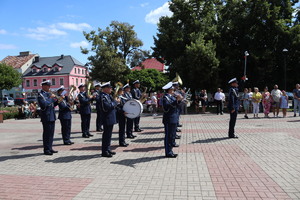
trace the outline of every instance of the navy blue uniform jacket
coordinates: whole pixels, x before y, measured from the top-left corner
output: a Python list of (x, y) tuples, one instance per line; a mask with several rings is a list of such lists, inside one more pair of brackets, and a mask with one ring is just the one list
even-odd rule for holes
[(69, 97), (65, 96), (65, 99), (57, 105), (59, 105), (59, 112), (58, 119), (70, 119), (72, 118), (71, 113), (70, 107), (68, 103), (66, 102), (68, 102), (68, 98)]
[(131, 92), (133, 99), (140, 100), (142, 95), (142, 94), (139, 88), (133, 88), (135, 89), (131, 90)]
[(56, 117), (54, 108), (57, 104), (57, 102), (54, 98), (50, 98), (51, 94), (42, 90), (38, 95), (38, 103), (41, 109), (41, 121), (44, 122), (52, 122), (56, 120)]
[(91, 107), (90, 103), (92, 99), (91, 99), (88, 97), (87, 96), (86, 92), (82, 92), (78, 94), (78, 98), (80, 103), (80, 114), (91, 114)]
[(100, 93), (100, 99), (99, 97), (100, 104), (101, 118), (103, 122), (103, 124), (108, 125), (112, 125), (117, 123), (116, 120), (116, 112), (115, 108), (117, 105), (112, 96), (103, 92)]
[(239, 101), (238, 88), (232, 87), (229, 90), (229, 99), (228, 106), (227, 106), (229, 111), (235, 110), (236, 111), (240, 110), (239, 109), (240, 102)]
[(178, 106), (179, 102), (177, 101), (175, 97), (168, 94), (165, 94), (163, 98), (163, 108), (164, 112), (163, 117), (163, 123), (174, 123), (172, 124), (178, 123)]

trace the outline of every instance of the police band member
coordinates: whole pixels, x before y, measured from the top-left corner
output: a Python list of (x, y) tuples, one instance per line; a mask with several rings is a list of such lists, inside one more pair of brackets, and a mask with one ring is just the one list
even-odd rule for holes
[(128, 145), (125, 141), (125, 136), (126, 118), (125, 113), (123, 109), (124, 104), (126, 103), (127, 99), (123, 96), (124, 94), (123, 88), (121, 88), (117, 91), (116, 99), (117, 105), (116, 110), (117, 108), (116, 115), (117, 120), (119, 127), (119, 146), (123, 147), (127, 147)]
[(227, 106), (230, 113), (229, 131), (228, 134), (229, 138), (237, 138), (239, 137), (235, 135), (235, 130), (234, 130), (236, 122), (236, 120), (240, 104), (239, 99), (238, 82), (236, 78), (232, 78), (228, 83), (230, 84), (229, 95), (229, 101), (228, 106)]
[[(142, 98), (142, 94), (139, 88), (140, 88), (140, 84), (139, 80), (137, 80), (133, 82), (133, 90), (132, 88), (131, 92), (133, 99), (140, 100)], [(140, 132), (144, 130), (141, 130), (139, 125), (140, 121), (140, 116), (134, 119), (134, 128), (135, 132)]]
[(165, 94), (163, 98), (162, 104), (164, 112), (163, 117), (163, 121), (165, 132), (165, 137), (164, 141), (165, 149), (165, 156), (171, 158), (176, 158), (178, 154), (174, 154), (172, 148), (173, 150), (173, 145), (175, 138), (178, 121), (178, 110), (182, 99), (181, 95), (177, 95), (175, 99), (174, 92), (174, 87), (172, 86), (172, 82), (170, 82), (161, 89), (165, 89)]
[(57, 99), (55, 95), (51, 93), (50, 92), (50, 87), (51, 85), (49, 80), (41, 82), (42, 89), (38, 96), (38, 102), (41, 109), (40, 115), (42, 124), (43, 126), (43, 140), (44, 154), (47, 155), (53, 155), (53, 153), (57, 153), (58, 151), (53, 150), (52, 146), (55, 128), (55, 123), (56, 117), (54, 108), (57, 104)]
[(91, 111), (91, 101), (93, 100), (93, 96), (92, 95), (88, 96), (85, 90), (85, 86), (82, 82), (78, 87), (78, 88), (80, 92), (78, 95), (78, 97), (80, 105), (81, 126), (82, 133), (82, 137), (84, 138), (88, 138), (93, 136), (94, 135), (90, 134), (90, 129)]
[(116, 122), (116, 112), (115, 108), (117, 105), (116, 101), (115, 101), (111, 95), (112, 89), (110, 82), (109, 82), (102, 84), (102, 91), (100, 95), (100, 97), (98, 101), (100, 101), (101, 118), (103, 123), (103, 130), (104, 128), (102, 139), (102, 156), (105, 157), (111, 157), (116, 154), (116, 153), (110, 150), (111, 140), (113, 127)]
[[(180, 91), (179, 84), (178, 82), (173, 82), (174, 92), (175, 97), (180, 95), (183, 96), (185, 95)], [(182, 127), (182, 124), (178, 123), (180, 122), (180, 116), (182, 112), (182, 104), (185, 102), (180, 102), (180, 104), (178, 110), (178, 122), (176, 130), (176, 132), (181, 132), (181, 130), (177, 127)], [(178, 139), (182, 138), (181, 137), (180, 135), (176, 134), (175, 138)]]
[(60, 120), (61, 126), (61, 130), (63, 142), (64, 145), (70, 145), (75, 143), (70, 140), (71, 132), (71, 121), (72, 117), (71, 112), (71, 106), (69, 102), (68, 96), (63, 95), (64, 87), (65, 86), (61, 86), (57, 91), (58, 99), (59, 112), (58, 119)]
[(101, 132), (103, 131), (102, 127), (102, 123), (100, 115), (100, 106), (97, 100), (99, 98), (101, 91), (101, 85), (100, 83), (96, 83), (94, 84), (95, 90), (95, 91), (93, 95), (94, 97), (95, 95), (96, 103), (96, 109), (97, 113), (96, 122), (96, 131)]
[[(128, 118), (126, 116), (126, 132), (127, 138), (132, 139), (136, 137), (137, 136), (133, 135), (133, 129), (134, 119)], [(131, 88), (129, 84), (127, 84), (123, 86), (124, 93), (123, 96), (126, 100), (127, 101), (133, 99), (131, 92)]]

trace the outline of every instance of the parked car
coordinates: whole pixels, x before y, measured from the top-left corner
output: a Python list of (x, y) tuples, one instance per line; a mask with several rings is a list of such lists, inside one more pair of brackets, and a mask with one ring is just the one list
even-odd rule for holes
[(5, 107), (8, 106), (14, 106), (15, 105), (14, 100), (12, 97), (3, 97), (2, 102)]
[(15, 101), (15, 105), (22, 106), (20, 105), (24, 105), (25, 98), (17, 98), (13, 101)]
[(37, 102), (37, 98), (35, 97), (27, 97), (26, 101), (30, 104), (30, 103)]

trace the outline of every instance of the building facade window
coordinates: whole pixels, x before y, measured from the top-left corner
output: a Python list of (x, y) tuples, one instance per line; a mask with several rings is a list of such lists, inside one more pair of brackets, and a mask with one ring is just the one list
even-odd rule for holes
[(64, 85), (64, 78), (60, 78), (60, 85)]
[(33, 84), (33, 86), (37, 86), (37, 81), (38, 80), (34, 79)]
[(76, 68), (74, 68), (74, 72), (76, 75), (77, 71)]
[(79, 68), (78, 69), (78, 74), (82, 73), (81, 72)]
[(81, 84), (83, 81), (81, 78), (80, 80)]
[(85, 70), (83, 68), (82, 73), (84, 75)]
[(32, 69), (32, 73), (36, 73), (38, 71), (35, 69), (36, 68)]
[(43, 72), (47, 72), (49, 70), (46, 68), (47, 67), (43, 68)]
[(50, 85), (54, 85), (52, 86), (56, 85), (55, 80), (55, 78), (52, 78), (52, 84)]
[(76, 86), (78, 86), (78, 78), (76, 78)]
[(30, 80), (26, 80), (26, 87), (30, 87)]

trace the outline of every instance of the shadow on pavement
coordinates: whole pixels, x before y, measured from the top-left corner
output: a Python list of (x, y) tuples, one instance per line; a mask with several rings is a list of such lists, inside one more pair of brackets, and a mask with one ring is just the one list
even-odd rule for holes
[(30, 157), (34, 157), (39, 156), (44, 154), (41, 153), (35, 153), (31, 154), (28, 154), (18, 155), (4, 156), (0, 157), (0, 162), (2, 162), (8, 160), (21, 159)]
[(131, 141), (134, 143), (147, 143), (160, 141), (164, 141), (164, 138), (144, 138), (140, 139), (135, 139)]
[(39, 149), (43, 149), (43, 146), (41, 145), (33, 145), (29, 146), (25, 146), (16, 148), (12, 148), (11, 150), (32, 150)]
[(292, 120), (290, 121), (286, 121), (289, 122), (300, 122), (300, 120)]
[(89, 146), (78, 148), (74, 148), (70, 149), (70, 150), (74, 151), (72, 150), (79, 151), (101, 151), (101, 146), (99, 145), (95, 145), (97, 146)]
[(116, 164), (120, 165), (127, 166), (134, 168), (135, 168), (135, 165), (141, 163), (151, 162), (152, 161), (162, 159), (166, 157), (162, 156), (158, 156), (156, 157), (146, 157), (134, 159), (126, 159), (118, 161), (111, 162), (111, 164)]
[(163, 129), (162, 131), (157, 131), (149, 132), (145, 131), (139, 134), (144, 135), (153, 135), (160, 134), (164, 133)]
[(45, 160), (45, 162), (60, 163), (66, 163), (82, 160), (87, 160), (96, 158), (100, 158), (101, 156), (99, 152), (98, 154), (92, 155), (85, 155), (75, 156), (71, 156), (59, 157), (52, 160)]
[(129, 150), (123, 150), (123, 152), (148, 152), (160, 150), (164, 149), (164, 147), (162, 146), (160, 147), (149, 147), (137, 148)]
[(227, 137), (223, 137), (221, 138), (211, 138), (202, 140), (198, 140), (194, 142), (192, 142), (192, 144), (201, 143), (214, 143), (220, 141), (228, 140), (232, 138)]
[(165, 127), (142, 127), (142, 129), (163, 129)]

